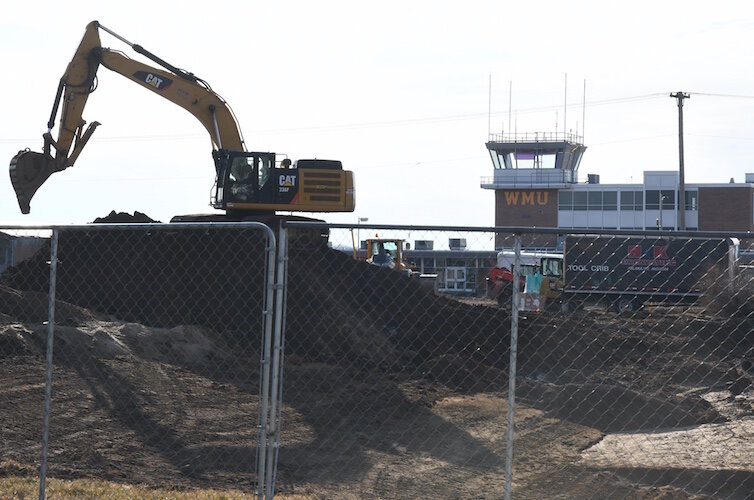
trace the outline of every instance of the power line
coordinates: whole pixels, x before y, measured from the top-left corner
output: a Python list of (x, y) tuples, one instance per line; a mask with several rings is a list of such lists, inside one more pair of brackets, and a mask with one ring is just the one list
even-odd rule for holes
[(754, 99), (754, 95), (741, 95), (731, 94), (709, 93), (694, 92), (690, 92), (686, 94), (701, 96), (717, 97), (734, 98), (750, 99)]
[[(355, 130), (369, 128), (397, 127), (479, 119), (491, 116), (508, 115), (513, 110), (505, 110), (491, 113), (487, 112), (450, 115), (411, 119), (404, 119), (332, 125), (315, 125), (307, 127), (259, 130), (252, 130), (251, 134), (278, 134), (315, 131)], [(136, 142), (145, 142), (161, 140), (192, 140), (200, 138), (200, 134), (189, 134), (183, 135), (173, 134), (171, 135), (127, 136), (96, 136), (91, 140), (95, 142), (117, 142), (121, 141)], [(593, 107), (634, 103), (656, 99), (667, 96), (667, 92), (659, 92), (639, 95), (589, 101), (582, 103), (572, 103), (573, 106)], [(516, 109), (516, 114), (531, 114), (557, 110), (562, 108), (562, 105), (549, 105)], [(743, 95), (712, 93), (689, 92), (689, 94), (699, 96), (750, 99), (754, 99), (754, 95)], [(39, 140), (39, 137), (32, 139), (0, 139), (0, 144), (7, 144), (22, 143)]]

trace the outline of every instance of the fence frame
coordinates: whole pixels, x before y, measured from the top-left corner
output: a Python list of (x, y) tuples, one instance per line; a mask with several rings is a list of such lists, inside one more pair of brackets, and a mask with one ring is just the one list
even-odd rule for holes
[(278, 373), (272, 374), (273, 370), (280, 370), (279, 361), (283, 312), (279, 309), (284, 306), (284, 269), (276, 269), (282, 260), (275, 234), (270, 227), (260, 222), (200, 223), (115, 223), (60, 226), (9, 226), (3, 229), (16, 230), (51, 230), (50, 271), (46, 349), (45, 390), (39, 489), (39, 499), (43, 500), (46, 494), (49, 421), (52, 392), (53, 351), (55, 327), (55, 296), (56, 292), (58, 239), (60, 231), (115, 231), (123, 229), (134, 230), (173, 230), (208, 229), (217, 230), (254, 229), (266, 234), (265, 252), (267, 256), (264, 288), (263, 335), (262, 357), (260, 361), (260, 410), (258, 427), (259, 443), (257, 454), (257, 476), (256, 497), (261, 498), (272, 498), (274, 494), (273, 473), (276, 463), (268, 458), (276, 456), (277, 442), (268, 450), (268, 437), (279, 436), (279, 418), (273, 418), (279, 411), (276, 404), (270, 404), (270, 393), (277, 394), (276, 384), (280, 384)]

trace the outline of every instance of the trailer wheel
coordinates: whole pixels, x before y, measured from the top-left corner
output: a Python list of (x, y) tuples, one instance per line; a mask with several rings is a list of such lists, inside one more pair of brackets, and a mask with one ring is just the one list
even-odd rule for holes
[(621, 313), (628, 312), (632, 312), (634, 309), (634, 301), (632, 297), (619, 297), (616, 303), (616, 312)]

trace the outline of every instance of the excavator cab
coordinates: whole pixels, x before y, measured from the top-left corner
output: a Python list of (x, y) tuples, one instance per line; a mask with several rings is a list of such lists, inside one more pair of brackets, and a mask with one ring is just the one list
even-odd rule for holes
[(403, 260), (403, 240), (377, 239), (373, 239), (367, 241), (367, 263), (375, 265), (379, 267), (386, 267), (392, 269), (405, 267)]
[(244, 152), (220, 150), (213, 152), (217, 176), (212, 203), (213, 207), (231, 212), (272, 212), (278, 210), (317, 211), (353, 211), (354, 202), (352, 173), (343, 170), (341, 162), (329, 160), (302, 160), (292, 163), (287, 158), (278, 163), (275, 153), (263, 152)]
[(266, 203), (271, 204), (275, 203), (275, 196), (271, 189), (272, 185), (270, 181), (275, 165), (275, 153), (245, 153), (235, 152), (221, 157), (219, 162), (216, 154), (217, 182), (213, 205), (216, 208), (233, 210), (236, 205)]

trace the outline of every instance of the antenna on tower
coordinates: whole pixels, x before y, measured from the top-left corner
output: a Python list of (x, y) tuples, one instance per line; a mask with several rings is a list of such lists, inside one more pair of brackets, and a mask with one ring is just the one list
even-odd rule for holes
[(509, 81), (509, 111), (508, 130), (510, 134), (511, 128), (511, 122), (512, 102), (512, 81), (513, 80)]
[(583, 143), (585, 136), (585, 114), (586, 92), (586, 79), (584, 79), (583, 86), (583, 91), (582, 112), (582, 143)]
[(490, 73), (489, 77), (488, 90), (488, 137), (490, 136), (491, 132), (491, 105), (492, 93), (491, 89), (492, 83), (492, 77)]
[(565, 73), (564, 88), (564, 134), (568, 133), (567, 132), (567, 123), (566, 119), (567, 113), (567, 73)]
[(555, 136), (557, 139), (558, 133), (558, 128), (559, 122), (558, 111), (556, 108), (555, 113), (556, 111), (555, 129)]

